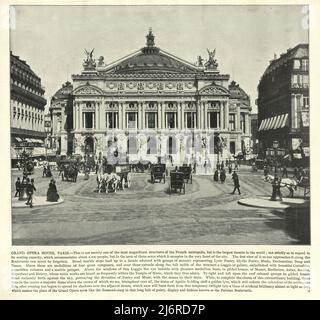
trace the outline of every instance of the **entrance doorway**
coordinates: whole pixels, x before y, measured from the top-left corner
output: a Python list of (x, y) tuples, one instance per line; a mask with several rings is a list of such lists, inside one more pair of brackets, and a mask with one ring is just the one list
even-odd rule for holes
[(86, 137), (85, 140), (85, 154), (89, 154), (94, 153), (94, 142), (93, 137)]

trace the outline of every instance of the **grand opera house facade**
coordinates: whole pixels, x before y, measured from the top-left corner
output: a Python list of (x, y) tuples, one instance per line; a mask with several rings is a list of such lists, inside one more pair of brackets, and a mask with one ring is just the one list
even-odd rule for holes
[(214, 51), (208, 51), (208, 59), (204, 60), (199, 55), (197, 63), (193, 64), (155, 47), (154, 36), (150, 30), (146, 37), (146, 46), (130, 55), (109, 64), (104, 62), (104, 57), (93, 59), (93, 50), (86, 52), (82, 73), (72, 76), (72, 82), (65, 82), (52, 98), (50, 106), (52, 147), (60, 155), (86, 154), (103, 155), (114, 161), (135, 161), (144, 160), (153, 162), (170, 159), (174, 163), (178, 164), (196, 161), (200, 163), (228, 159), (240, 152), (248, 152), (250, 148), (250, 98), (235, 81), (230, 82), (230, 75), (220, 73)]

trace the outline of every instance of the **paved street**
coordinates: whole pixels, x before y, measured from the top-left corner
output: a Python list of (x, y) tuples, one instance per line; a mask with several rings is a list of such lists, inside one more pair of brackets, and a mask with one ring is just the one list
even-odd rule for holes
[[(308, 217), (308, 209), (295, 209), (275, 210), (243, 206), (237, 203), (240, 197), (251, 197), (271, 194), (271, 185), (262, 180), (262, 172), (254, 173), (248, 168), (241, 166), (239, 174), (242, 195), (232, 195), (233, 186), (231, 176), (227, 175), (226, 183), (214, 182), (212, 176), (194, 176), (193, 184), (187, 184), (185, 195), (168, 193), (168, 183), (151, 184), (147, 173), (132, 173), (132, 185), (130, 189), (120, 190), (115, 194), (99, 194), (94, 191), (96, 187), (96, 178), (93, 173), (88, 181), (79, 175), (77, 183), (62, 182), (57, 172), (54, 172), (58, 190), (65, 202), (56, 206), (13, 209), (12, 214), (13, 245), (106, 245), (137, 244), (141, 245), (162, 244), (197, 245), (204, 244), (259, 244), (263, 245), (274, 244), (280, 245), (306, 243), (308, 236), (307, 227), (293, 219), (298, 216)], [(45, 196), (50, 178), (41, 178), (42, 170), (36, 169), (33, 176), (37, 190), (36, 196)], [(20, 172), (12, 171), (12, 191), (17, 176), (21, 176)], [(282, 194), (287, 195), (288, 191), (284, 189)], [(295, 194), (302, 195), (302, 189)]]

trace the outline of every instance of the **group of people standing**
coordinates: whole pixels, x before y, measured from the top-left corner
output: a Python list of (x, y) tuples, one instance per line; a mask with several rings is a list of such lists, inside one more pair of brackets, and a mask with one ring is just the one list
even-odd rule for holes
[[(33, 207), (34, 195), (35, 191), (37, 191), (36, 187), (35, 186), (35, 182), (33, 178), (30, 179), (29, 177), (23, 176), (22, 181), (19, 176), (15, 182), (15, 186), (16, 192), (15, 190), (14, 198), (18, 197), (20, 201), (21, 200), (27, 200), (25, 204), (31, 208)], [(57, 202), (60, 197), (57, 191), (57, 186), (56, 188), (55, 180), (52, 178), (49, 184), (49, 187), (47, 193), (47, 201), (52, 202)]]
[(234, 170), (232, 174), (233, 167), (233, 165), (231, 161), (226, 160), (226, 163), (224, 164), (223, 160), (220, 165), (219, 161), (218, 163), (217, 163), (213, 178), (215, 182), (221, 181), (221, 183), (224, 183), (226, 179), (226, 168), (228, 168), (228, 173), (232, 175), (232, 179), (234, 184), (234, 189), (232, 193), (233, 195), (237, 190), (239, 194), (241, 194), (240, 189), (239, 177), (236, 171), (237, 169), (238, 171), (240, 164), (236, 160), (234, 164)]
[(33, 206), (33, 195), (36, 190), (36, 188), (34, 184), (34, 179), (29, 179), (28, 177), (24, 176), (23, 175), (22, 182), (19, 177), (17, 179), (15, 183), (15, 185), (16, 191), (14, 197), (19, 197), (19, 200), (23, 200), (26, 198), (27, 200), (26, 205), (29, 205), (31, 209)]

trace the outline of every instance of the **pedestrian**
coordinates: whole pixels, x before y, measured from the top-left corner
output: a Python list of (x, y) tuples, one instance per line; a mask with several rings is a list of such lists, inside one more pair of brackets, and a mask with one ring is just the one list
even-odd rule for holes
[(229, 174), (233, 173), (232, 172), (232, 165), (229, 165), (228, 170), (229, 168)]
[(224, 169), (224, 161), (222, 161), (220, 168), (223, 169)]
[(20, 172), (21, 169), (21, 165), (19, 160), (17, 163), (17, 167)]
[(264, 173), (265, 181), (267, 181), (267, 178), (269, 174), (269, 170), (267, 165), (265, 165), (264, 168)]
[(47, 169), (45, 163), (43, 166), (43, 170), (42, 177), (46, 177)]
[(18, 177), (15, 183), (16, 192), (15, 193), (14, 197), (17, 197), (19, 195), (20, 198), (21, 184), (21, 182), (19, 177)]
[(229, 162), (227, 158), (226, 163), (226, 167), (228, 167), (229, 166)]
[(193, 173), (196, 174), (196, 169), (197, 165), (195, 161), (193, 165)]
[(220, 173), (220, 180), (223, 184), (225, 182), (226, 178), (226, 173), (225, 169), (222, 169)]
[(233, 169), (238, 170), (238, 161), (236, 159), (235, 164), (235, 168)]
[(232, 193), (233, 195), (237, 189), (240, 196), (240, 193), (241, 195), (240, 188), (239, 178), (236, 172), (234, 171), (232, 178), (234, 182), (234, 189)]
[(213, 179), (214, 177), (214, 181), (218, 181), (219, 179), (219, 172), (220, 171), (216, 170), (215, 171)]
[(220, 170), (220, 162), (218, 160), (216, 167), (217, 170)]
[(282, 178), (285, 177), (287, 178), (288, 177), (288, 173), (287, 170), (286, 165), (283, 165), (282, 172)]
[(51, 179), (47, 193), (47, 201), (52, 202), (57, 202), (60, 197), (57, 191), (57, 186), (56, 188), (55, 180), (53, 179)]
[(33, 206), (33, 195), (35, 190), (36, 192), (36, 189), (34, 185), (34, 179), (29, 180), (29, 178), (26, 179), (27, 183), (26, 190), (28, 198), (26, 204), (31, 206), (29, 207), (32, 208)]

